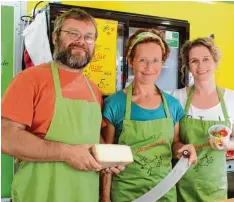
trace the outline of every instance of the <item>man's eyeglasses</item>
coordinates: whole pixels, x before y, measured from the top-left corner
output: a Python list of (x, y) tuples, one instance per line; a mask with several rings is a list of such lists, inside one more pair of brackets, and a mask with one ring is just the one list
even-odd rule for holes
[[(76, 31), (61, 30), (61, 31), (66, 32), (71, 39), (77, 41), (75, 40), (79, 40), (81, 36), (82, 36), (80, 32)], [(95, 42), (96, 38), (96, 36), (89, 35), (85, 35), (84, 37), (84, 41), (89, 45), (93, 44)]]

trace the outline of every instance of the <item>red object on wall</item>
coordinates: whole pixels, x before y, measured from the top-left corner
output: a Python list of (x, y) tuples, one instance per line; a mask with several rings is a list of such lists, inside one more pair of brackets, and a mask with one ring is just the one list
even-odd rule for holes
[(226, 153), (226, 157), (230, 157), (234, 156), (234, 150), (232, 151), (227, 151)]
[(25, 68), (33, 67), (34, 65), (29, 55), (27, 50), (25, 50), (24, 53), (24, 58)]

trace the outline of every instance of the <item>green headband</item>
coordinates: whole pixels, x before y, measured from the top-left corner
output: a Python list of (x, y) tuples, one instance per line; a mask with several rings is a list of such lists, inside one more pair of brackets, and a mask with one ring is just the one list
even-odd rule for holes
[(157, 35), (151, 32), (141, 32), (141, 34), (140, 32), (132, 42), (131, 46), (129, 48), (127, 55), (128, 58), (129, 56), (130, 55), (133, 48), (136, 44), (144, 40), (144, 39), (151, 38), (158, 39), (163, 50), (163, 53), (165, 53), (165, 48), (164, 43), (163, 43), (161, 38)]

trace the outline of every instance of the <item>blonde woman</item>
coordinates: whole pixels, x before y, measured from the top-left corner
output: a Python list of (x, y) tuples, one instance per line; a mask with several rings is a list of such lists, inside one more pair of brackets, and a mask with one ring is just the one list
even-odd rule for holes
[(212, 202), (225, 199), (227, 198), (227, 185), (226, 164), (225, 151), (234, 149), (234, 140), (232, 136), (229, 142), (221, 147), (218, 145), (209, 145), (208, 134), (209, 127), (216, 124), (223, 124), (233, 129), (234, 115), (234, 91), (218, 87), (215, 82), (215, 73), (220, 57), (220, 52), (211, 38), (198, 38), (192, 41), (188, 41), (183, 47), (181, 52), (182, 62), (182, 73), (184, 75), (190, 71), (194, 78), (194, 84), (192, 87), (188, 87), (178, 90), (176, 90), (171, 94), (178, 99), (185, 109), (185, 115), (180, 124), (180, 135), (181, 141), (187, 144), (193, 144), (196, 149), (198, 157), (198, 163), (192, 166), (179, 182), (177, 187), (178, 201), (181, 202)]

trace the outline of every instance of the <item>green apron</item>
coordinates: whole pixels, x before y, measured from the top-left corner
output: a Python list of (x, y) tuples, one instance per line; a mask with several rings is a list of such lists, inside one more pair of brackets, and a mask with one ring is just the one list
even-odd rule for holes
[[(12, 194), (13, 202), (63, 202), (67, 201), (74, 202), (98, 202), (99, 196), (99, 176), (98, 172), (92, 171), (82, 171), (76, 170), (64, 162), (32, 162), (22, 161), (20, 164), (19, 170), (15, 176), (12, 186)], [(86, 81), (95, 102), (90, 102), (83, 100), (74, 100), (62, 97), (62, 95), (58, 71), (53, 61), (52, 66), (52, 72), (56, 95), (56, 100), (55, 104), (54, 115), (45, 139), (51, 141), (55, 141), (70, 144), (92, 144), (99, 143), (100, 138), (101, 116), (101, 109), (91, 88), (87, 80)]]
[[(126, 104), (126, 110), (125, 119), (123, 122), (123, 129), (118, 142), (120, 144), (129, 145), (133, 151), (134, 163), (128, 165), (125, 170), (118, 175), (113, 176), (111, 192), (111, 202), (129, 202), (139, 197), (149, 191), (168, 175), (172, 168), (171, 162), (172, 154), (171, 146), (174, 138), (174, 131), (173, 120), (171, 119), (167, 103), (163, 94), (160, 91), (166, 115), (166, 118), (159, 119), (148, 121), (144, 121), (130, 120), (132, 96), (132, 83), (128, 89)], [(163, 202), (177, 202), (175, 186), (163, 197), (158, 201)]]
[[(196, 165), (192, 165), (186, 173), (181, 179), (177, 185), (177, 189), (178, 199), (179, 202), (214, 202), (219, 200), (223, 200), (227, 198), (227, 179), (226, 162), (225, 151), (221, 151), (213, 149), (209, 146), (208, 137), (209, 137), (208, 130), (212, 125), (218, 124), (222, 124), (229, 127), (232, 125), (228, 119), (228, 115), (224, 100), (220, 89), (217, 86), (217, 91), (223, 112), (226, 121), (212, 121), (202, 120), (191, 118), (185, 116), (182, 120), (180, 126), (180, 137), (182, 142), (186, 144), (192, 144), (195, 146), (198, 158), (198, 162)], [(187, 115), (191, 103), (194, 90), (194, 85), (189, 93), (187, 101), (185, 108), (185, 114)]]

